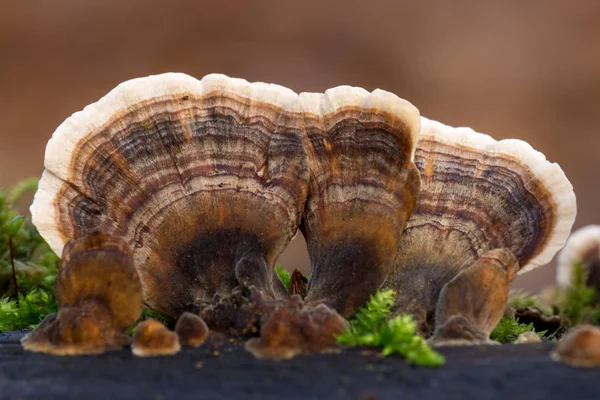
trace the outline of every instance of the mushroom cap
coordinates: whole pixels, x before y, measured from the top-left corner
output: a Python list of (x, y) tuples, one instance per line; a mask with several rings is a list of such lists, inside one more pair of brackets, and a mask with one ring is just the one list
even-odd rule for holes
[(116, 329), (122, 331), (136, 322), (141, 314), (142, 310), (142, 296), (140, 280), (134, 267), (131, 253), (126, 243), (121, 239), (100, 233), (93, 233), (87, 236), (69, 242), (64, 248), (61, 267), (57, 276), (54, 290), (59, 308), (81, 306), (91, 302), (96, 302), (103, 305), (111, 313), (111, 325)]
[(574, 328), (560, 340), (555, 349), (551, 354), (552, 359), (578, 367), (596, 367), (600, 366), (600, 328), (589, 325), (581, 325)]
[(173, 355), (180, 351), (180, 345), (177, 333), (171, 331), (159, 322), (153, 319), (148, 319), (138, 324), (135, 329), (133, 334), (132, 351), (134, 355), (142, 357), (153, 356)]
[[(466, 127), (455, 128), (421, 117), (421, 135), (415, 155), (415, 163), (421, 172), (422, 186), (417, 206), (407, 224), (403, 235), (402, 254), (410, 253), (411, 247), (422, 245), (420, 253), (426, 257), (437, 255), (444, 258), (451, 256), (458, 259), (460, 263), (473, 263), (483, 252), (496, 248), (508, 248), (518, 258), (521, 274), (549, 262), (564, 245), (569, 235), (576, 216), (576, 198), (571, 184), (558, 164), (547, 161), (543, 154), (535, 150), (526, 142), (515, 139), (497, 140)], [(427, 239), (420, 238), (426, 233), (432, 233)]]
[(130, 338), (112, 325), (110, 313), (102, 304), (88, 302), (84, 307), (63, 307), (56, 313), (49, 315), (30, 333), (23, 338), (21, 342), (24, 349), (35, 352), (39, 352), (56, 355), (72, 355), (99, 354), (109, 350), (117, 350), (130, 343)]
[(190, 346), (197, 347), (204, 343), (208, 337), (209, 333), (209, 328), (201, 317), (195, 314), (188, 312), (184, 312), (178, 320), (175, 327), (175, 331), (179, 338), (180, 344)]
[[(455, 128), (421, 117), (421, 132), (415, 155), (415, 162), (421, 174), (421, 189), (417, 205), (402, 234), (394, 270), (384, 285), (399, 290), (398, 300), (404, 299), (406, 304), (399, 304), (398, 311), (403, 312), (415, 307), (425, 308), (427, 312), (433, 312), (440, 289), (461, 271), (472, 265), (486, 251), (499, 248), (508, 248), (518, 260), (521, 273), (547, 263), (564, 244), (569, 234), (576, 215), (576, 201), (572, 186), (558, 165), (547, 161), (544, 156), (525, 142), (513, 139), (497, 141), (487, 135), (476, 132), (469, 128)], [(416, 297), (402, 294), (419, 287), (423, 288)]]
[(346, 316), (353, 314), (379, 287), (392, 268), (402, 228), (415, 206), (420, 183), (418, 172), (412, 161), (419, 131), (419, 112), (412, 104), (388, 92), (377, 90), (370, 93), (363, 89), (343, 86), (325, 91), (323, 96), (301, 94), (306, 111), (307, 149), (311, 174), (307, 200), (301, 228), (306, 240), (311, 263), (311, 278), (307, 292), (307, 300), (315, 302), (322, 301)]
[(98, 101), (71, 116), (56, 129), (46, 148), (45, 169), (31, 209), (34, 223), (55, 252), (59, 252), (69, 239), (82, 237), (95, 230), (123, 237), (133, 250), (135, 265), (142, 281), (145, 303), (166, 315), (176, 316), (197, 299), (207, 300), (220, 291), (226, 291), (237, 285), (234, 267), (237, 260), (247, 255), (257, 263), (257, 274), (268, 274), (268, 278), (259, 281), (272, 283), (272, 273), (263, 271), (263, 264), (272, 267), (278, 255), (296, 233), (307, 191), (308, 171), (303, 139), (295, 119), (285, 117), (289, 105), (299, 97), (291, 90), (275, 85), (252, 83), (215, 74), (199, 80), (177, 72), (125, 81)]
[[(340, 191), (350, 176), (343, 174), (323, 197), (334, 206), (337, 201), (371, 198), (378, 204), (378, 221), (391, 214), (406, 218), (402, 205), (403, 195), (382, 190), (382, 175), (394, 187), (404, 179), (389, 175), (388, 164), (406, 165), (411, 160), (418, 128), (392, 141), (379, 141), (382, 122), (392, 129), (419, 123), (416, 108), (379, 89), (368, 95), (361, 89), (343, 87), (331, 89), (324, 94), (299, 94), (278, 85), (254, 83), (217, 74), (208, 75), (199, 80), (181, 73), (169, 73), (125, 81), (98, 101), (71, 116), (57, 128), (47, 145), (43, 173), (31, 210), (34, 224), (57, 254), (68, 240), (99, 231), (123, 237), (133, 251), (134, 262), (142, 283), (145, 304), (163, 314), (176, 317), (197, 301), (208, 301), (216, 294), (228, 293), (236, 286), (240, 274), (246, 284), (267, 292), (276, 298), (285, 294), (272, 271), (276, 259), (296, 233), (306, 203), (310, 173), (319, 175), (318, 166), (323, 165), (308, 154), (315, 124), (326, 128), (334, 150), (350, 136), (363, 147), (370, 147), (388, 156), (359, 158), (362, 168), (353, 168), (358, 188), (369, 186), (368, 190)], [(351, 144), (338, 160), (343, 166), (354, 153)], [(409, 114), (410, 123), (397, 116)]]
[[(573, 266), (578, 263), (583, 264), (589, 268), (594, 267), (599, 270), (595, 273), (600, 275), (600, 225), (589, 225), (575, 231), (569, 238), (558, 256), (557, 271), (556, 281), (559, 286), (564, 287), (569, 286), (572, 281)], [(593, 271), (588, 271), (592, 275)]]

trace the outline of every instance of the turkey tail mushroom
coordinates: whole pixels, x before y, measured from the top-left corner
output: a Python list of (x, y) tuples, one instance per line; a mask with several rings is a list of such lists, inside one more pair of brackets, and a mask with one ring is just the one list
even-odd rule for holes
[(576, 215), (576, 202), (572, 186), (558, 165), (547, 161), (542, 154), (523, 141), (513, 139), (497, 141), (486, 135), (478, 133), (469, 128), (455, 128), (421, 117), (421, 134), (415, 155), (415, 163), (420, 171), (422, 184), (417, 205), (403, 232), (394, 269), (384, 286), (397, 290), (396, 313), (412, 313), (420, 323), (422, 334), (431, 333), (440, 291), (452, 279), (475, 263), (486, 251), (503, 248), (513, 253), (518, 262), (521, 273), (547, 263), (564, 244), (569, 234)]
[(392, 269), (402, 229), (415, 206), (420, 184), (419, 173), (412, 161), (419, 131), (419, 114), (417, 109), (410, 103), (382, 90), (376, 90), (370, 93), (360, 88), (341, 86), (327, 91), (322, 95), (301, 94), (308, 142), (307, 146), (311, 171), (307, 203), (301, 227), (307, 243), (311, 264), (311, 273), (306, 300), (310, 302), (323, 302), (347, 317), (355, 312), (381, 285)]
[(58, 313), (49, 315), (36, 329), (22, 339), (22, 345), (26, 350), (61, 355), (93, 354), (120, 348), (130, 343), (130, 339), (123, 332), (137, 321), (142, 311), (142, 295), (141, 286), (129, 248), (122, 240), (99, 233), (93, 233), (88, 236), (69, 242), (64, 248), (61, 268), (57, 276), (54, 290), (59, 309)]
[(307, 192), (309, 172), (303, 137), (296, 112), (286, 108), (297, 102), (297, 94), (278, 85), (248, 82), (213, 73), (199, 80), (180, 73), (168, 73), (125, 81), (100, 100), (68, 118), (54, 133), (46, 148), (45, 167), (31, 210), (36, 227), (57, 253), (69, 239), (82, 237), (95, 230), (123, 237), (132, 248), (135, 265), (142, 283), (144, 303), (163, 314), (175, 318), (197, 301), (207, 301), (217, 294), (227, 294), (240, 283), (254, 287), (274, 298), (286, 296), (285, 289), (274, 273), (274, 262), (297, 231)]
[(411, 104), (379, 89), (370, 94), (364, 90), (345, 86), (328, 90), (325, 94), (297, 93), (277, 85), (253, 83), (214, 74), (198, 80), (184, 74), (172, 73), (125, 81), (99, 101), (72, 115), (56, 130), (46, 149), (45, 168), (31, 210), (36, 227), (57, 253), (67, 241), (97, 231), (122, 236), (132, 248), (134, 260), (141, 279), (145, 304), (174, 319), (197, 304), (209, 302), (215, 295), (226, 296), (239, 284), (256, 289), (275, 299), (288, 295), (273, 270), (275, 261), (297, 231), (301, 218), (314, 270), (309, 299), (327, 301), (347, 314), (369, 297), (390, 271), (401, 229), (415, 205), (419, 184), (418, 172), (412, 162), (418, 131), (418, 112)]

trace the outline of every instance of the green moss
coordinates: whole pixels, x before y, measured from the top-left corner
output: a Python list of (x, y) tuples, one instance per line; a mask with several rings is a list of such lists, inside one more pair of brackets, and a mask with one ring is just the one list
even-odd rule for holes
[(290, 272), (286, 270), (286, 269), (279, 265), (276, 265), (276, 272), (282, 282), (287, 290), (289, 290), (290, 284), (291, 276)]
[(579, 324), (586, 323), (600, 325), (600, 305), (596, 303), (596, 290), (586, 285), (588, 273), (586, 267), (582, 264), (575, 264), (573, 270), (572, 285), (565, 289), (562, 295), (558, 306), (561, 316), (562, 324), (567, 327), (571, 327)]
[[(517, 320), (510, 316), (504, 316), (499, 322), (490, 335), (490, 338), (501, 343), (511, 343), (515, 342), (519, 335), (525, 332), (534, 331), (534, 327), (532, 323), (528, 324), (519, 323)], [(538, 335), (543, 336), (543, 333), (538, 333)]]
[[(37, 180), (31, 179), (19, 184), (7, 193), (0, 191), (0, 331), (6, 331), (33, 328), (49, 314), (55, 312), (57, 308), (53, 293), (53, 286), (59, 266), (59, 259), (48, 246), (32, 224), (29, 218), (20, 220), (14, 206), (26, 192), (37, 189)], [(12, 239), (15, 268), (19, 293), (15, 293), (15, 288), (13, 283), (9, 242), (10, 236)]]
[(394, 291), (385, 289), (377, 292), (350, 320), (348, 329), (337, 338), (339, 343), (348, 346), (382, 347), (382, 355), (387, 356), (395, 353), (403, 356), (406, 361), (417, 365), (430, 367), (443, 365), (445, 361), (444, 357), (435, 351), (426, 343), (424, 339), (416, 334), (416, 324), (410, 315), (391, 317), (391, 310), (394, 303)]

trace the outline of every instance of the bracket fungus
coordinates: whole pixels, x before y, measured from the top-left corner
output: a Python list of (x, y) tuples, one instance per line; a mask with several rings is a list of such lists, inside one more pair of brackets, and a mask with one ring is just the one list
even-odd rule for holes
[(363, 89), (343, 86), (325, 91), (324, 95), (300, 94), (306, 112), (304, 122), (307, 132), (311, 176), (306, 208), (301, 227), (307, 243), (311, 264), (311, 277), (307, 290), (307, 301), (324, 302), (346, 317), (352, 315), (381, 285), (392, 269), (402, 230), (416, 203), (420, 184), (419, 174), (412, 160), (419, 133), (419, 112), (412, 104), (388, 92), (377, 90), (370, 93)]
[(560, 252), (558, 257), (557, 276), (556, 280), (559, 287), (567, 287), (571, 285), (574, 271), (574, 266), (580, 264), (585, 268), (586, 276), (586, 285), (595, 289), (597, 296), (597, 302), (600, 303), (600, 225), (589, 225), (574, 232), (569, 238), (565, 246)]
[(217, 294), (227, 294), (240, 283), (245, 283), (276, 297), (285, 295), (285, 289), (275, 275), (274, 266), (277, 257), (296, 233), (306, 197), (309, 172), (303, 137), (292, 112), (285, 108), (297, 101), (296, 93), (281, 86), (248, 82), (213, 73), (199, 80), (181, 73), (169, 73), (126, 81), (95, 103), (74, 114), (56, 129), (46, 148), (45, 167), (31, 210), (35, 225), (54, 250), (59, 253), (66, 241), (97, 230), (124, 237), (133, 250), (134, 261), (142, 283), (145, 304), (163, 314), (175, 318), (197, 301), (207, 301)]
[(142, 311), (142, 295), (140, 281), (133, 265), (133, 259), (127, 245), (119, 239), (99, 233), (93, 233), (85, 237), (71, 241), (64, 248), (61, 267), (55, 283), (55, 294), (59, 309), (58, 313), (49, 315), (36, 329), (22, 339), (22, 345), (26, 350), (61, 355), (94, 354), (113, 349), (118, 349), (130, 343), (130, 338), (122, 332), (137, 321)]
[(476, 132), (469, 128), (455, 128), (421, 117), (421, 133), (415, 156), (415, 162), (421, 174), (422, 185), (417, 205), (403, 232), (394, 270), (383, 286), (397, 290), (396, 313), (411, 313), (420, 324), (422, 333), (426, 335), (432, 332), (439, 295), (443, 287), (461, 272), (473, 265), (486, 251), (502, 248), (512, 251), (519, 264), (519, 274), (547, 263), (564, 244), (570, 232), (576, 213), (576, 202), (572, 186), (558, 165), (547, 161), (544, 156), (525, 142), (513, 139), (496, 141), (487, 135)]
[(47, 146), (44, 171), (31, 210), (35, 226), (57, 253), (66, 241), (98, 230), (123, 237), (133, 249), (134, 261), (142, 283), (145, 304), (174, 319), (197, 303), (209, 302), (215, 295), (226, 296), (240, 283), (263, 292), (273, 299), (287, 296), (273, 269), (276, 259), (296, 233), (304, 213), (302, 229), (306, 237), (314, 271), (308, 297), (315, 301), (326, 301), (347, 314), (369, 297), (390, 271), (402, 227), (415, 206), (420, 179), (412, 160), (418, 133), (418, 111), (411, 104), (379, 89), (371, 93), (344, 85), (321, 94), (307, 93), (298, 94), (280, 86), (246, 81), (212, 73), (199, 80), (178, 72), (125, 81), (97, 102), (74, 114), (57, 128)]
[[(486, 339), (516, 268), (523, 272), (548, 262), (565, 241), (576, 214), (575, 195), (561, 169), (521, 140), (496, 140), (466, 128), (453, 128), (422, 118), (412, 104), (388, 92), (342, 86), (320, 93), (296, 93), (279, 85), (252, 83), (214, 73), (199, 80), (178, 72), (125, 81), (97, 102), (72, 115), (57, 128), (47, 146), (43, 173), (31, 210), (34, 224), (57, 254), (69, 240), (83, 238), (97, 231), (122, 238), (131, 250), (145, 305), (173, 319), (190, 310), (201, 315), (212, 330), (254, 337), (259, 329), (268, 336), (250, 346), (267, 352), (283, 329), (293, 329), (287, 346), (302, 329), (297, 326), (316, 315), (337, 328), (382, 286), (397, 290), (395, 313), (413, 313), (425, 334), (432, 332), (436, 306), (439, 317), (438, 332), (452, 331), (453, 324), (468, 326), (474, 337)], [(300, 274), (296, 275), (290, 293), (306, 294), (307, 304), (295, 305), (275, 273), (275, 261), (299, 229), (306, 238), (312, 272), (308, 286)], [(459, 298), (462, 291), (486, 304), (476, 309)], [(140, 342), (148, 332), (164, 332), (151, 323), (139, 327)], [(314, 331), (315, 345), (333, 336)], [(502, 281), (495, 291), (480, 285)], [(262, 318), (261, 307), (269, 310), (270, 319)], [(287, 317), (292, 328), (280, 322)], [(71, 264), (68, 253), (63, 263)]]

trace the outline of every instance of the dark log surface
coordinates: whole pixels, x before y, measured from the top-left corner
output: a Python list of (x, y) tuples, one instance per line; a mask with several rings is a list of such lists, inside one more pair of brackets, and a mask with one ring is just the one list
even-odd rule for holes
[(15, 340), (19, 335), (0, 335), (0, 399), (198, 399), (469, 399), (535, 400), (540, 399), (598, 399), (600, 391), (600, 369), (577, 369), (551, 361), (548, 354), (554, 345), (550, 343), (456, 348), (447, 348), (441, 351), (447, 356), (447, 366), (435, 369), (420, 368), (407, 365), (398, 357), (381, 358), (358, 349), (346, 350), (339, 354), (300, 356), (288, 361), (277, 362), (256, 359), (239, 345), (205, 345), (197, 349), (186, 349), (173, 357), (135, 358), (128, 349), (98, 356), (74, 357), (57, 357), (25, 352)]

